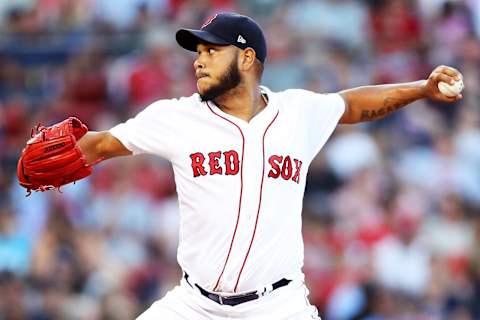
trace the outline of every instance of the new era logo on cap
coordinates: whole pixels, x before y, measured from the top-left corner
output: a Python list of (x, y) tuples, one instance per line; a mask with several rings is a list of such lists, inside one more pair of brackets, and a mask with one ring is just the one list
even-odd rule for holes
[(246, 44), (246, 40), (241, 36), (243, 35), (239, 35), (237, 39), (237, 42), (244, 44)]

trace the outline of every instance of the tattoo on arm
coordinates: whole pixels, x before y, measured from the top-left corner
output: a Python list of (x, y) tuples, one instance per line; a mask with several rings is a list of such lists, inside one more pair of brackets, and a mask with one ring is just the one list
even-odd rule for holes
[(403, 98), (401, 98), (386, 97), (382, 107), (378, 109), (366, 110), (361, 110), (361, 121), (368, 121), (383, 118), (389, 114), (394, 112), (415, 100)]

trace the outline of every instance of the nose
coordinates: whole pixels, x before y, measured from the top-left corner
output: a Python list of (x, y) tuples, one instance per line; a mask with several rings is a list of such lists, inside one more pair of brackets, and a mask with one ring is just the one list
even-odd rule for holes
[(193, 64), (195, 70), (199, 69), (203, 69), (205, 66), (203, 62), (202, 62), (200, 58), (201, 58), (200, 54), (195, 60)]

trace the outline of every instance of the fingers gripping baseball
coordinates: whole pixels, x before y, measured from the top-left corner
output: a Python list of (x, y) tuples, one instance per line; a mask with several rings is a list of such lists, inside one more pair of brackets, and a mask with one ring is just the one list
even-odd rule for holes
[(84, 178), (88, 176), (92, 173), (93, 167), (86, 162), (85, 156), (76, 144), (77, 140), (87, 133), (88, 129), (81, 121), (73, 117), (71, 117), (63, 121), (50, 127), (37, 126), (36, 131), (32, 131), (32, 138), (28, 141), (26, 146), (23, 150), (17, 166), (17, 174), (20, 185), (27, 189), (28, 196), (32, 190), (37, 191), (46, 191)]
[(463, 98), (461, 91), (463, 88), (463, 75), (456, 69), (452, 67), (444, 66), (439, 66), (433, 70), (429, 77), (426, 81), (425, 88), (425, 93), (427, 97), (435, 101), (444, 102), (455, 102)]

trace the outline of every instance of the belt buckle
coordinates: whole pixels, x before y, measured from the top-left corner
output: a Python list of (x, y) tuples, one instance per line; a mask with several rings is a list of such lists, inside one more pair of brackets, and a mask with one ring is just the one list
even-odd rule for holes
[(223, 298), (220, 294), (219, 296), (218, 294), (220, 306), (221, 305), (225, 304), (223, 302)]

